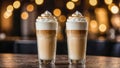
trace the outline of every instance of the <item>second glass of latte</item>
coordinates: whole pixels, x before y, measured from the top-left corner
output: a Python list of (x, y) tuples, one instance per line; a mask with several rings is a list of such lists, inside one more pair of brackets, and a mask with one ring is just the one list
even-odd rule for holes
[(68, 51), (69, 63), (72, 64), (85, 64), (86, 56), (86, 49), (87, 39), (87, 35), (88, 25), (86, 19), (84, 18), (80, 12), (76, 11), (76, 12), (72, 14), (72, 15), (68, 17), (66, 24), (66, 31), (67, 37)]

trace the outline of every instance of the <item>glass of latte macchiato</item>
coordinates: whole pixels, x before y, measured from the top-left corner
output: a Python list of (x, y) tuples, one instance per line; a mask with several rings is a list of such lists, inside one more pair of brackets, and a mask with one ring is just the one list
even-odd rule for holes
[(66, 24), (66, 31), (67, 37), (68, 51), (69, 63), (72, 64), (85, 64), (86, 56), (86, 50), (87, 38), (88, 24), (86, 20), (82, 15), (80, 12), (76, 11), (76, 12), (72, 14), (72, 15), (68, 17)]
[(48, 11), (46, 11), (42, 14), (40, 15), (42, 16), (38, 16), (38, 18), (36, 20), (36, 33), (37, 41), (38, 51), (38, 55), (39, 63), (42, 64), (54, 64), (55, 63), (56, 49), (56, 40), (57, 42), (56, 35), (57, 28), (58, 24), (57, 26), (57, 21), (55, 17)]

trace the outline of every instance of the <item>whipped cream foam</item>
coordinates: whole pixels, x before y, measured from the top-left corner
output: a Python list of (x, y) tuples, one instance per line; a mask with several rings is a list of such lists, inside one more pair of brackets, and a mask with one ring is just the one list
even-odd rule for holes
[(42, 16), (38, 16), (38, 18), (36, 20), (36, 30), (56, 30), (57, 26), (57, 20), (49, 11), (45, 11), (45, 12), (40, 15)]
[(78, 11), (76, 11), (76, 12), (72, 14), (72, 15), (68, 17), (66, 24), (66, 30), (88, 30), (88, 27), (87, 22), (84, 16), (82, 16), (82, 14)]

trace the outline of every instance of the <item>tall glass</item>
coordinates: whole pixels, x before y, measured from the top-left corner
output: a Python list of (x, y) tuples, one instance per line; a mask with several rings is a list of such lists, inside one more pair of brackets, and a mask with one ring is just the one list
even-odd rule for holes
[(86, 56), (86, 51), (87, 37), (87, 30), (88, 28), (87, 23), (85, 19), (81, 14), (80, 12), (76, 11), (73, 15), (72, 13), (72, 17), (71, 15), (67, 20), (66, 25), (67, 41), (68, 47), (68, 51), (69, 63), (72, 64), (85, 64)]
[(38, 55), (39, 63), (42, 64), (54, 64), (55, 63), (56, 49), (56, 39), (57, 41), (56, 36), (57, 22), (54, 16), (51, 16), (53, 15), (49, 12), (47, 11), (45, 12), (38, 17), (36, 21), (36, 31), (37, 41), (38, 51)]

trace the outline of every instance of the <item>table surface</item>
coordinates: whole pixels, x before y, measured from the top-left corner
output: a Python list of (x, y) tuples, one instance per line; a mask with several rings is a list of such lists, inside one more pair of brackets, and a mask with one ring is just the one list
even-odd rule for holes
[(118, 57), (113, 57), (97, 56), (87, 56), (86, 59), (86, 64), (84, 65), (72, 65), (68, 64), (68, 60), (67, 57), (68, 59), (67, 55), (57, 55), (56, 57), (56, 61), (55, 65), (48, 65), (50, 66), (44, 65), (39, 65), (38, 60), (38, 59), (37, 55), (33, 54), (32, 55), (30, 54), (0, 54), (0, 68), (120, 68), (120, 58)]

